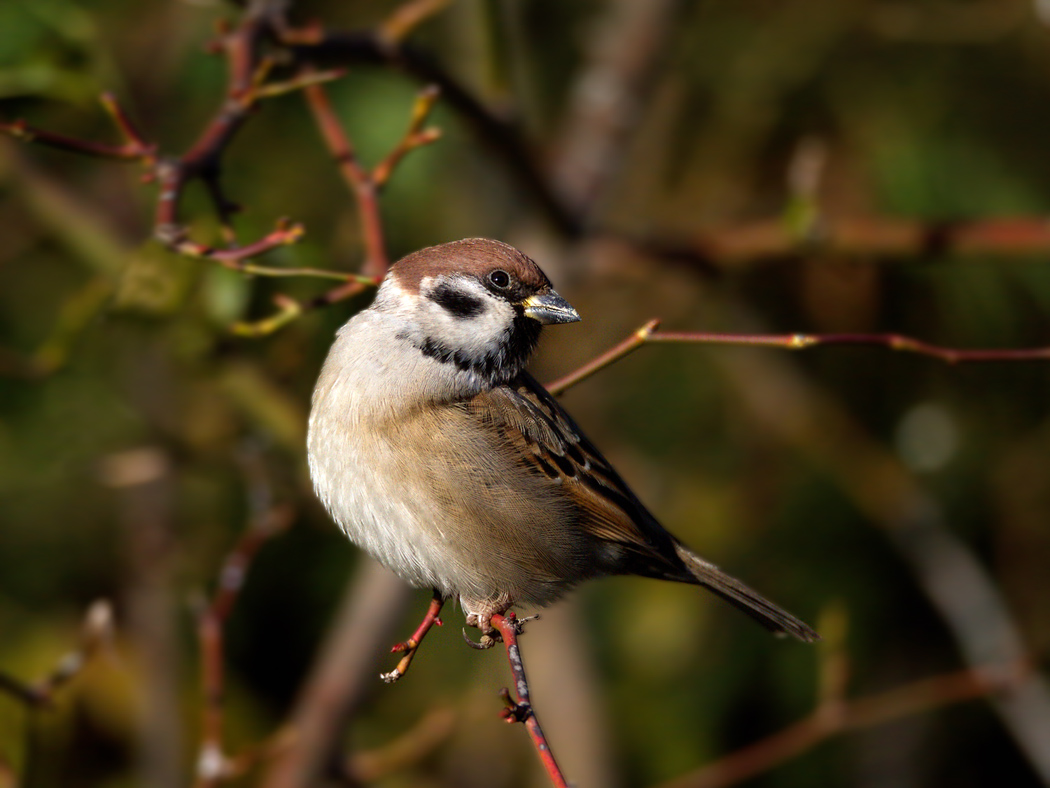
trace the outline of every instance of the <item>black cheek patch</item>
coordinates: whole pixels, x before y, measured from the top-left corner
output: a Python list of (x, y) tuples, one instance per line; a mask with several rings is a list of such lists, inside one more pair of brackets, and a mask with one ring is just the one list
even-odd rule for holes
[(446, 283), (442, 283), (428, 294), (429, 298), (442, 307), (455, 317), (464, 319), (474, 317), (485, 311), (485, 305), (481, 300), (460, 291)]

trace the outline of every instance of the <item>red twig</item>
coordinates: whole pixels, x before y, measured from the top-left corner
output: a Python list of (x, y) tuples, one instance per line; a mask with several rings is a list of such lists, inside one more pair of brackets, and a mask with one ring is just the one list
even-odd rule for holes
[(192, 241), (184, 237), (178, 240), (173, 240), (172, 246), (175, 251), (190, 257), (209, 258), (232, 270), (249, 271), (249, 267), (243, 261), (278, 247), (296, 243), (303, 236), (304, 230), (301, 224), (290, 224), (281, 219), (273, 231), (266, 236), (248, 245), (225, 249), (206, 246)]
[(391, 653), (405, 653), (395, 668), (391, 671), (380, 675), (384, 682), (392, 683), (404, 676), (425, 636), (434, 625), (442, 626), (442, 622), (439, 615), (444, 603), (444, 599), (439, 592), (435, 590), (427, 611), (422, 621), (413, 634), (406, 640), (395, 644), (391, 649)]
[(568, 784), (556, 762), (531, 704), (529, 689), (516, 636), (521, 633), (522, 623), (517, 620), (514, 612), (509, 612), (504, 615), (498, 614), (492, 616), (491, 622), (501, 634), (514, 680), (514, 694), (515, 700), (511, 700), (510, 693), (505, 689), (500, 693), (507, 704), (501, 715), (509, 723), (520, 722), (524, 723), (539, 757), (553, 785), (557, 788), (568, 788)]
[(1050, 360), (1050, 347), (1015, 349), (963, 349), (940, 346), (899, 334), (824, 334), (746, 335), (697, 332), (658, 332), (660, 321), (654, 318), (640, 327), (624, 340), (571, 373), (549, 384), (548, 389), (554, 394), (559, 394), (645, 344), (656, 343), (683, 343), (729, 345), (777, 348), (797, 351), (825, 345), (868, 345), (935, 358), (951, 364), (970, 362), (990, 362)]
[(304, 93), (320, 132), (357, 202), (360, 215), (366, 253), (362, 273), (381, 277), (389, 265), (378, 199), (378, 189), (370, 174), (361, 164), (351, 141), (339, 121), (323, 87), (314, 83), (304, 89)]
[(0, 131), (22, 141), (37, 143), (71, 152), (123, 161), (140, 161), (151, 169), (156, 163), (156, 144), (147, 143), (111, 93), (104, 93), (100, 98), (103, 107), (110, 116), (126, 141), (118, 146), (72, 138), (29, 126), (21, 119), (8, 123), (0, 121)]
[(361, 163), (351, 140), (343, 128), (323, 87), (317, 83), (306, 87), (304, 91), (309, 106), (323, 138), (356, 200), (360, 214), (366, 255), (361, 271), (367, 275), (382, 277), (390, 263), (387, 250), (378, 198), (381, 190), (395, 167), (409, 151), (434, 141), (440, 136), (437, 130), (422, 128), (438, 97), (437, 88), (430, 87), (421, 91), (415, 102), (409, 127), (401, 139), (382, 161), (371, 172)]

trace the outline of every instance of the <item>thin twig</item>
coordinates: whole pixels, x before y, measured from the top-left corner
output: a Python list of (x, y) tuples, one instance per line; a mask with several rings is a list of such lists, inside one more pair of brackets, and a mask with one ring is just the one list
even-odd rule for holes
[(304, 89), (304, 94), (317, 126), (357, 203), (364, 237), (365, 255), (362, 272), (368, 275), (381, 276), (390, 265), (387, 252), (378, 200), (378, 190), (368, 171), (359, 161), (354, 146), (339, 121), (324, 88), (318, 84), (311, 84)]
[(440, 89), (434, 84), (422, 89), (417, 95), (412, 107), (409, 126), (400, 140), (381, 162), (374, 167), (370, 177), (379, 190), (386, 184), (394, 170), (406, 154), (415, 149), (437, 141), (442, 133), (436, 128), (423, 128), (440, 95)]
[(0, 691), (30, 707), (41, 707), (50, 705), (57, 694), (79, 676), (100, 650), (112, 643), (113, 631), (113, 608), (107, 600), (99, 600), (90, 605), (84, 617), (78, 646), (61, 657), (50, 672), (44, 678), (32, 683), (26, 683), (0, 672)]
[[(242, 261), (279, 247), (294, 244), (301, 238), (304, 232), (302, 225), (288, 223), (282, 220), (273, 231), (266, 236), (248, 245), (225, 249), (220, 249), (199, 244), (186, 238), (170, 239), (169, 245), (177, 252), (189, 257), (211, 259), (233, 270), (246, 271), (248, 267)], [(271, 271), (280, 269), (267, 269)]]
[(380, 278), (390, 265), (379, 205), (379, 194), (393, 170), (408, 152), (438, 139), (439, 133), (432, 129), (422, 129), (438, 97), (436, 87), (428, 87), (421, 91), (415, 100), (408, 129), (384, 159), (371, 172), (360, 162), (352, 141), (340, 122), (324, 88), (318, 84), (310, 84), (303, 91), (319, 130), (357, 203), (361, 220), (365, 250), (365, 260), (362, 266), (362, 273)]
[(554, 395), (558, 395), (604, 368), (629, 354), (646, 343), (660, 324), (660, 319), (652, 319), (638, 329), (621, 342), (567, 375), (547, 385), (548, 390)]
[(568, 784), (555, 760), (531, 703), (528, 684), (517, 639), (522, 629), (522, 622), (518, 621), (512, 611), (504, 615), (498, 614), (492, 616), (491, 622), (501, 634), (514, 680), (514, 700), (511, 700), (510, 694), (505, 688), (501, 693), (506, 705), (502, 712), (503, 718), (510, 723), (520, 722), (524, 723), (542, 764), (555, 788), (568, 788)]
[(641, 326), (624, 340), (567, 375), (552, 382), (547, 387), (552, 394), (558, 395), (646, 344), (659, 343), (682, 343), (762, 347), (798, 351), (820, 346), (839, 345), (868, 345), (935, 358), (950, 364), (977, 362), (1006, 362), (1050, 360), (1050, 347), (1015, 349), (963, 349), (940, 346), (899, 334), (802, 334), (760, 335), (695, 332), (670, 332), (658, 331), (659, 319), (653, 319)]
[(289, 527), (295, 513), (290, 506), (271, 504), (268, 485), (261, 470), (254, 461), (245, 467), (251, 478), (249, 501), (255, 513), (252, 522), (223, 562), (216, 589), (210, 601), (199, 614), (198, 621), (203, 692), (202, 733), (196, 768), (195, 788), (211, 788), (242, 769), (244, 758), (232, 758), (224, 752), (224, 628), (245, 581), (249, 567), (262, 545)]
[(801, 350), (827, 345), (867, 345), (884, 347), (891, 350), (912, 353), (934, 358), (952, 364), (967, 362), (1024, 361), (1050, 359), (1050, 347), (1019, 349), (962, 349), (940, 346), (899, 334), (840, 334), (736, 335), (713, 333), (691, 333), (655, 332), (646, 337), (646, 342), (676, 342), (751, 346)]
[(123, 161), (139, 161), (149, 168), (155, 166), (157, 146), (146, 142), (125, 111), (121, 108), (113, 94), (106, 92), (100, 98), (100, 102), (126, 141), (118, 146), (77, 139), (32, 127), (20, 119), (13, 122), (0, 122), (0, 131), (25, 142), (32, 142), (59, 149), (81, 154)]
[(406, 37), (424, 21), (442, 10), (450, 4), (450, 0), (411, 0), (397, 7), (387, 19), (382, 22), (377, 31), (381, 38), (391, 44), (403, 41)]
[(878, 694), (851, 700), (829, 699), (819, 704), (810, 715), (774, 734), (737, 751), (692, 773), (662, 784), (660, 788), (725, 788), (769, 771), (836, 735), (871, 727), (952, 704), (984, 697), (995, 692), (1009, 690), (1009, 685), (992, 677), (1002, 675), (1002, 669), (987, 670), (969, 669), (921, 680)]
[(413, 634), (406, 640), (395, 644), (391, 649), (391, 653), (405, 653), (402, 658), (394, 669), (386, 673), (381, 673), (380, 678), (387, 683), (395, 682), (404, 676), (425, 636), (435, 624), (440, 627), (443, 623), (439, 616), (444, 603), (444, 599), (439, 591), (435, 590), (427, 611), (422, 621)]

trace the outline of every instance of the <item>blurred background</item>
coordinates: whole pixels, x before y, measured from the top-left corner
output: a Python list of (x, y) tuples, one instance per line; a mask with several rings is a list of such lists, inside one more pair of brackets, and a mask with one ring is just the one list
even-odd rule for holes
[[(391, 25), (402, 3), (293, 2), (288, 19), (355, 34), (297, 56), (348, 72), (325, 87), (364, 165), (380, 162), (406, 130), (417, 91), (436, 79), (444, 91), (429, 121), (443, 136), (399, 163), (379, 203), (389, 257), (469, 235), (504, 239), (536, 259), (585, 320), (547, 331), (532, 371), (547, 382), (569, 372), (656, 317), (669, 332), (902, 334), (949, 347), (1008, 349), (1050, 345), (1050, 154), (1050, 7), (1031, 0), (505, 0), (411, 3), (419, 24)], [(322, 279), (254, 277), (170, 252), (151, 239), (156, 188), (141, 183), (142, 167), (0, 138), (0, 786), (312, 785), (337, 752), (343, 785), (544, 786), (524, 730), (500, 723), (498, 689), (510, 682), (502, 650), (475, 652), (460, 642), (461, 612), (450, 606), (403, 681), (386, 687), (375, 676), (393, 665), (387, 646), (410, 633), (429, 600), (373, 570), (332, 525), (310, 491), (302, 445), (311, 388), (335, 329), (369, 301), (369, 293), (315, 308), (265, 336), (240, 336), (230, 326), (271, 316), (278, 293), (306, 304), (333, 286)], [(1050, 698), (1043, 679), (1050, 645), (1050, 368), (1045, 360), (959, 364), (873, 347), (835, 344), (803, 351), (662, 343), (643, 348), (569, 390), (562, 401), (671, 532), (815, 626), (826, 636), (816, 647), (778, 640), (698, 589), (633, 578), (594, 581), (529, 625), (521, 643), (538, 713), (570, 780), (581, 786), (1050, 786)], [(147, 139), (167, 155), (184, 155), (217, 113), (228, 87), (225, 59), (205, 51), (221, 18), (236, 26), (245, 9), (213, 1), (10, 0), (0, 5), (0, 117), (82, 140), (120, 142), (97, 97), (111, 90)], [(298, 92), (262, 101), (224, 152), (222, 177), (242, 243), (264, 237), (284, 215), (306, 227), (304, 240), (256, 259), (267, 266), (358, 271), (367, 253), (359, 211)], [(258, 549), (222, 630), (222, 651), (199, 640), (198, 625), (228, 557)], [(199, 181), (187, 189), (180, 216), (196, 241), (221, 243), (214, 209)], [(207, 717), (205, 669), (224, 664), (222, 718)], [(57, 665), (75, 675), (39, 699)], [(60, 660), (69, 652), (88, 657), (82, 669)]]

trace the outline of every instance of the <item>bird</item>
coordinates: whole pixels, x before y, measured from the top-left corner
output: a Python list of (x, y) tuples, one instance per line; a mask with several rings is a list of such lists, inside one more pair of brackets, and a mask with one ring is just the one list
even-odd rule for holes
[(308, 462), (315, 492), (334, 521), (353, 542), (412, 585), (433, 589), (437, 602), (458, 597), (468, 625), (490, 634), (493, 616), (521, 606), (542, 607), (553, 603), (582, 581), (609, 575), (636, 575), (702, 586), (747, 614), (769, 630), (812, 643), (820, 637), (810, 626), (704, 559), (665, 529), (552, 395), (525, 370), (544, 326), (581, 320), (534, 261), (511, 245), (490, 239), (473, 238), (428, 247), (405, 256), (390, 267), (370, 304), (340, 327), (322, 368), (312, 398), (307, 440)]

